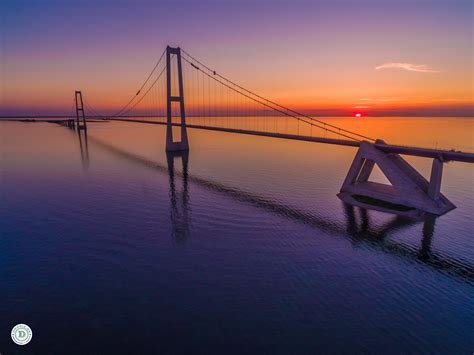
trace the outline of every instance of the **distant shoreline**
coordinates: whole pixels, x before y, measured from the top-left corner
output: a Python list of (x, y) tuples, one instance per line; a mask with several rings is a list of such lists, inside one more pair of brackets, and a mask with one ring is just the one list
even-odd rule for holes
[[(474, 116), (464, 116), (430, 115), (392, 115), (388, 116), (382, 115), (365, 115), (360, 118), (353, 117), (352, 115), (312, 115), (310, 116), (321, 118), (353, 118), (357, 119), (372, 118), (439, 118), (468, 118), (472, 119)], [(50, 120), (61, 120), (76, 119), (76, 116), (66, 116), (54, 115), (30, 116), (26, 115), (24, 116), (0, 116), (0, 121), (42, 122)], [(120, 116), (120, 118), (166, 118), (166, 116)], [(106, 120), (112, 117), (109, 116), (87, 116), (88, 119)], [(215, 118), (224, 117), (249, 117), (244, 115), (241, 116), (237, 115), (228, 115), (224, 116), (210, 116)], [(197, 118), (202, 116), (186, 115), (190, 118)], [(267, 117), (285, 117), (283, 116), (264, 116)], [(259, 116), (251, 116), (255, 118)]]

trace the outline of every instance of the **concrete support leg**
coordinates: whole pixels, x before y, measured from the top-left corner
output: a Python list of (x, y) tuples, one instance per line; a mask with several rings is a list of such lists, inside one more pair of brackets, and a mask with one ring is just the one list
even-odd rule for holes
[(443, 163), (441, 160), (437, 159), (433, 159), (433, 163), (432, 165), (430, 181), (428, 189), (428, 195), (434, 200), (438, 200), (440, 196), (441, 184), (443, 168)]
[(375, 163), (373, 160), (368, 159), (364, 159), (364, 163), (361, 170), (359, 175), (357, 179), (358, 182), (367, 182), (373, 170)]
[(348, 186), (353, 185), (356, 181), (365, 160), (360, 153), (360, 150), (359, 150), (351, 165), (351, 166), (342, 186), (341, 192), (342, 191), (343, 191), (346, 186)]

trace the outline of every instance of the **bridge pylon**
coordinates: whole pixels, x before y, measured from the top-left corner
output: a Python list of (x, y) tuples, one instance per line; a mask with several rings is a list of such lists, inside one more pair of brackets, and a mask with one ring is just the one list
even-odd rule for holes
[[(81, 91), (75, 91), (75, 96), (76, 116), (76, 123), (77, 129), (78, 131), (82, 129), (87, 130), (86, 120), (84, 110), (83, 100)], [(82, 121), (82, 126), (81, 123), (81, 119)]]
[[(167, 79), (166, 83), (167, 87), (167, 120), (166, 143), (166, 151), (170, 152), (177, 151), (188, 151), (189, 147), (186, 126), (185, 106), (184, 102), (183, 81), (181, 55), (181, 50), (179, 47), (175, 48), (167, 46), (166, 53), (166, 69)], [(173, 135), (172, 108), (173, 102), (179, 102), (180, 117), (181, 141), (173, 141)], [(178, 95), (173, 97), (172, 92), (171, 63), (171, 55), (176, 55), (177, 65), (177, 69)]]

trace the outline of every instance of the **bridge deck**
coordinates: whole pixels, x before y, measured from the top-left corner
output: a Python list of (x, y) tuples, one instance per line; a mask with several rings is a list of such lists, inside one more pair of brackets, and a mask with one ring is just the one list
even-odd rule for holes
[[(379, 143), (374, 143), (377, 148), (385, 152), (390, 153), (431, 158), (438, 158), (444, 161), (456, 161), (470, 163), (474, 163), (474, 153), (469, 153), (451, 150), (442, 150), (426, 148), (395, 145)], [(259, 131), (237, 129), (218, 127), (205, 126), (192, 124), (186, 124), (187, 128), (207, 130), (231, 133), (251, 135), (294, 140), (338, 145), (342, 146), (359, 147), (360, 141), (318, 137), (306, 136), (278, 133)], [(151, 124), (166, 125), (166, 122), (162, 122), (121, 118), (111, 118), (110, 120)], [(173, 123), (173, 126), (180, 126), (180, 123)]]
[[(438, 158), (444, 161), (456, 161), (470, 163), (474, 163), (474, 153), (470, 153), (452, 150), (442, 150), (427, 148), (395, 145), (379, 143), (374, 143), (377, 148), (385, 152), (413, 156), (432, 158)], [(187, 124), (187, 128), (233, 133), (285, 139), (330, 144), (353, 147), (359, 147), (360, 142), (355, 140), (347, 140), (330, 138), (306, 136), (258, 131), (218, 127), (207, 126), (191, 124)], [(131, 122), (150, 124), (166, 125), (166, 122), (162, 122), (127, 118), (103, 118), (97, 117), (92, 120), (105, 120)], [(60, 121), (61, 119), (73, 119), (65, 116), (49, 117)], [(37, 122), (49, 122), (52, 120), (37, 120)], [(10, 119), (13, 121), (18, 121), (20, 117), (16, 117), (16, 119)], [(173, 126), (180, 126), (180, 123), (173, 123)], [(29, 118), (26, 116), (21, 119)], [(35, 117), (35, 119), (40, 118), (44, 117)]]

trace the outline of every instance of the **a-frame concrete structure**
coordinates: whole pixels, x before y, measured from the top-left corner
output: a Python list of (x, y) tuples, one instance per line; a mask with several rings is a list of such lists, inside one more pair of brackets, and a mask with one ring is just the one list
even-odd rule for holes
[[(443, 163), (442, 159), (434, 158), (431, 173), (430, 182), (426, 179), (398, 154), (384, 152), (376, 147), (375, 144), (385, 144), (380, 139), (374, 144), (367, 142), (361, 142), (360, 147), (354, 159), (338, 196), (345, 202), (363, 207), (384, 211), (389, 211), (386, 205), (403, 206), (408, 208), (406, 210), (417, 210), (417, 212), (425, 212), (437, 215), (441, 215), (457, 207), (440, 193)], [(376, 163), (392, 185), (388, 185), (369, 181), (370, 175)], [(369, 204), (357, 200), (361, 197), (371, 199), (379, 203)]]

